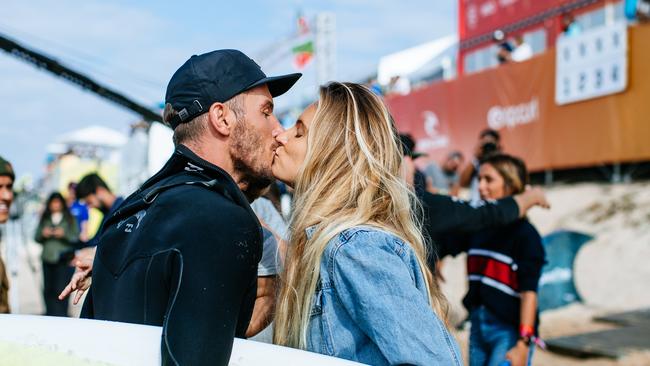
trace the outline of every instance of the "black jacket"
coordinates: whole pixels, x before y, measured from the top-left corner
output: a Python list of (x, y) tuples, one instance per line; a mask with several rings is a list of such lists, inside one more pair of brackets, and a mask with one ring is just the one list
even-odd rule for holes
[[(504, 225), (513, 222), (519, 218), (519, 209), (515, 200), (511, 197), (504, 198), (496, 201), (483, 202), (479, 207), (474, 207), (467, 202), (454, 197), (426, 192), (422, 192), (418, 195), (424, 211), (424, 225), (425, 231), (434, 244), (434, 252), (439, 259), (447, 255), (455, 255), (460, 251), (446, 244), (445, 237), (452, 234), (476, 232), (485, 229)], [(429, 258), (431, 266), (435, 262), (436, 256)]]
[(161, 345), (162, 363), (174, 365), (227, 365), (230, 357), (234, 336), (243, 337), (249, 323), (256, 295), (257, 266), (262, 254), (262, 234), (259, 222), (236, 184), (226, 172), (198, 157), (185, 146), (180, 145), (163, 168), (125, 201), (105, 222), (100, 233), (92, 275), (93, 281), (82, 311), (82, 317), (158, 326), (163, 326)]

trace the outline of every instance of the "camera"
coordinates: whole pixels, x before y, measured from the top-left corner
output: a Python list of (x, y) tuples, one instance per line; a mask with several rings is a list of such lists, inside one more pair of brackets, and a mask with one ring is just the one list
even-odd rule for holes
[(488, 157), (497, 153), (498, 153), (498, 147), (496, 143), (492, 142), (485, 142), (481, 147), (481, 152), (480, 159), (482, 160)]

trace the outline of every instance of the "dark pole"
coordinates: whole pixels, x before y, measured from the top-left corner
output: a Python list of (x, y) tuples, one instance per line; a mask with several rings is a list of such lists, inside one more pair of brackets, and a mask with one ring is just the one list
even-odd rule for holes
[(38, 68), (43, 69), (53, 74), (79, 86), (84, 89), (94, 93), (110, 101), (128, 109), (140, 115), (145, 120), (150, 122), (155, 121), (162, 122), (162, 116), (148, 108), (136, 102), (122, 94), (102, 85), (88, 77), (65, 66), (53, 59), (35, 50), (31, 50), (0, 34), (0, 48), (10, 54), (24, 61), (32, 64)]

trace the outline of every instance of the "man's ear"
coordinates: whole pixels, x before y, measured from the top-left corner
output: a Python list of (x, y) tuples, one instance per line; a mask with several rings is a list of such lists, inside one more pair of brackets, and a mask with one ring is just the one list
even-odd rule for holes
[(208, 113), (208, 120), (210, 125), (220, 134), (224, 136), (229, 136), (232, 128), (234, 120), (231, 115), (233, 114), (229, 107), (225, 104), (218, 102), (214, 102), (210, 107)]

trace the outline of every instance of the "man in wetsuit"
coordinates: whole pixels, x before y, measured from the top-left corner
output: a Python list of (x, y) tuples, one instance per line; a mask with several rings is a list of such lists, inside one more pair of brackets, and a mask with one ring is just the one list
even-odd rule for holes
[(227, 365), (229, 360), (234, 336), (243, 337), (249, 324), (256, 295), (257, 266), (262, 254), (262, 234), (260, 224), (248, 203), (272, 182), (271, 164), (276, 144), (274, 137), (282, 129), (273, 112), (273, 97), (283, 94), (299, 79), (300, 73), (268, 78), (256, 63), (237, 50), (219, 50), (191, 58), (176, 71), (167, 88), (164, 120), (174, 129), (175, 152), (163, 168), (125, 201), (105, 222), (98, 236), (98, 246), (92, 269), (92, 285), (83, 306), (82, 317), (159, 326), (163, 326), (161, 345), (162, 363), (166, 365)]

